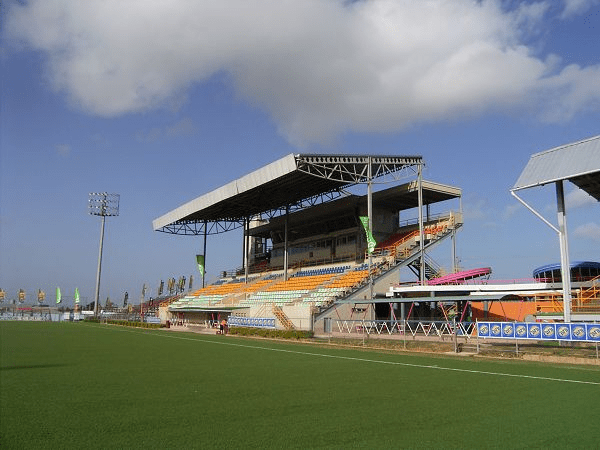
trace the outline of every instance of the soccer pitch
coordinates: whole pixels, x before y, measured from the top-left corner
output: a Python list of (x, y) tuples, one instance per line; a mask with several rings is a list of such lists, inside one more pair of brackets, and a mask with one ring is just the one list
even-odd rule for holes
[(397, 354), (221, 336), (77, 323), (0, 322), (0, 447), (5, 448), (393, 448), (595, 448), (600, 440), (599, 426), (600, 370), (596, 367), (557, 366), (515, 361)]

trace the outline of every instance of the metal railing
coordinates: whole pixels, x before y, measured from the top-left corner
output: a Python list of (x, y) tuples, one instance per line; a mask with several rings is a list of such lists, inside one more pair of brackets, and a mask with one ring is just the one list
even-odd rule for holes
[(476, 334), (475, 322), (433, 321), (403, 320), (349, 320), (339, 319), (334, 321), (334, 325), (333, 329), (341, 333), (348, 334), (399, 335), (410, 336), (414, 338), (418, 336), (429, 337), (461, 336), (469, 339)]

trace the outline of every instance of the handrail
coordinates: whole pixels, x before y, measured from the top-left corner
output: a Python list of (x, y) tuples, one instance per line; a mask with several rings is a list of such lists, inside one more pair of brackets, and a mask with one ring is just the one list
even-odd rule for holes
[(477, 268), (449, 274), (426, 281), (426, 285), (461, 284), (468, 279), (473, 278), (480, 277), (491, 274), (491, 268)]
[[(574, 312), (600, 312), (600, 275), (590, 280), (591, 284), (589, 288), (577, 290), (577, 295), (573, 297), (573, 303), (570, 308)], [(545, 299), (536, 299), (535, 303), (537, 313), (564, 313), (564, 307), (562, 293), (548, 295)], [(591, 303), (595, 301), (597, 303)]]
[[(425, 237), (428, 235), (436, 235), (445, 233), (447, 229), (456, 225), (455, 217), (454, 213), (443, 215), (438, 215), (439, 219), (431, 220), (427, 221), (423, 230)], [(376, 247), (371, 254), (372, 257), (389, 256), (395, 257), (400, 251), (401, 246), (411, 240), (420, 237), (420, 230), (414, 230), (392, 245), (384, 247)], [(369, 257), (368, 250), (365, 254), (365, 258)]]
[[(426, 223), (445, 220), (453, 219), (457, 218), (460, 214), (460, 212), (454, 211), (450, 211), (447, 213), (441, 213), (430, 216)], [(408, 219), (399, 222), (399, 228), (405, 227), (411, 225), (418, 225), (419, 221), (417, 216), (416, 218)], [(455, 222), (455, 220), (452, 221)]]
[[(406, 243), (410, 240), (416, 238), (421, 233), (417, 230), (402, 238), (401, 240), (390, 246), (375, 248), (371, 255), (372, 257), (387, 256), (396, 256), (399, 247)], [(365, 260), (368, 257), (368, 252), (366, 252)]]
[(590, 286), (585, 288), (581, 288), (577, 293), (576, 299), (579, 306), (583, 306), (584, 303), (590, 303), (595, 300), (600, 302), (600, 275), (590, 280)]

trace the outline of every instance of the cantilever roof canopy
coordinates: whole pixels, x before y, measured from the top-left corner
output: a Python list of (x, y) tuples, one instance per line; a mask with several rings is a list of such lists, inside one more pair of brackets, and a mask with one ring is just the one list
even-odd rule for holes
[(392, 177), (397, 180), (405, 176), (404, 172), (411, 170), (415, 174), (415, 167), (423, 164), (422, 156), (345, 155), (290, 154), (278, 160), (178, 207), (153, 221), (153, 230), (176, 234), (195, 235), (203, 233), (213, 234), (232, 229), (240, 225), (245, 218), (260, 214), (273, 214), (289, 206), (296, 209), (316, 204), (316, 199), (329, 195), (333, 197), (346, 187), (383, 177)]
[(600, 135), (588, 139), (565, 145), (532, 155), (529, 161), (512, 189), (514, 191), (539, 186), (558, 181), (569, 180), (600, 202)]
[[(399, 211), (408, 209), (417, 208), (419, 204), (418, 199), (418, 181), (412, 181), (402, 185), (397, 186), (373, 193), (373, 199), (379, 207), (386, 207)], [(423, 205), (428, 205), (452, 199), (461, 197), (462, 191), (460, 188), (425, 180), (422, 180)]]

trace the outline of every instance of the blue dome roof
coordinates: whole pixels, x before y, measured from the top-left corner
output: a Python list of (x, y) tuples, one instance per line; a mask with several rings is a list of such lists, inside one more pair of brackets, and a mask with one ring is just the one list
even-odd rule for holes
[[(579, 268), (595, 269), (600, 271), (600, 262), (584, 261), (572, 261), (570, 265), (571, 270)], [(541, 273), (552, 271), (560, 271), (561, 267), (560, 263), (553, 263), (555, 264), (550, 264), (536, 268), (533, 272), (533, 278), (537, 277)]]

